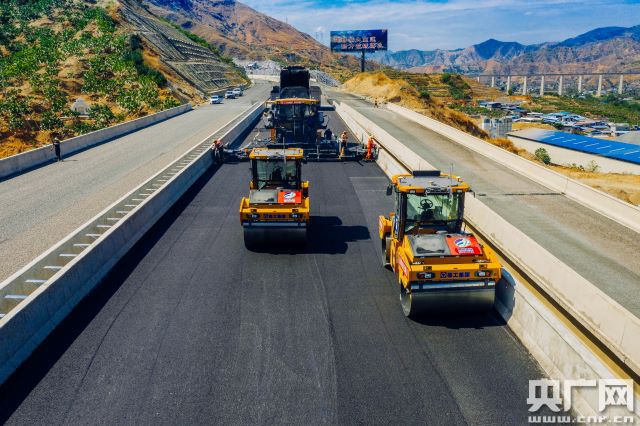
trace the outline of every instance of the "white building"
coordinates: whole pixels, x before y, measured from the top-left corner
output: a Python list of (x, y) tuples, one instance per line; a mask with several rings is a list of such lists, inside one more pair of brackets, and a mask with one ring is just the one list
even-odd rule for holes
[(486, 131), (492, 138), (502, 138), (506, 137), (507, 133), (511, 132), (513, 123), (512, 118), (508, 117), (498, 118), (491, 118), (483, 116), (481, 118), (481, 129)]

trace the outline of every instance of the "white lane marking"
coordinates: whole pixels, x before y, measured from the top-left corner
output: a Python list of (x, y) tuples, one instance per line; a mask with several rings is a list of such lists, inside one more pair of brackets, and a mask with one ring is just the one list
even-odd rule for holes
[(5, 299), (18, 300), (23, 300), (27, 298), (28, 297), (27, 295), (17, 294), (9, 294), (4, 296)]

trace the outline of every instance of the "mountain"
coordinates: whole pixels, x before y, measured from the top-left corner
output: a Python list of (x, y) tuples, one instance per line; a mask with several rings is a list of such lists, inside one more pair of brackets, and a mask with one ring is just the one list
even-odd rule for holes
[(309, 35), (298, 30), (286, 23), (259, 12), (240, 2), (231, 0), (141, 0), (140, 4), (151, 13), (199, 36), (219, 48), (225, 55), (245, 59), (257, 60), (272, 59), (282, 63), (295, 64), (322, 64), (336, 69), (357, 67), (358, 59), (348, 55), (333, 55), (328, 48)]
[(65, 139), (176, 106), (185, 101), (201, 102), (207, 93), (233, 87), (246, 81), (242, 73), (228, 57), (195, 36), (154, 16), (140, 6), (138, 0), (52, 0), (24, 1), (0, 1), (0, 157), (12, 155), (50, 143), (53, 137)]
[[(148, 59), (157, 58), (154, 65), (167, 75), (173, 86), (184, 97), (191, 99), (195, 93), (202, 95), (245, 83), (244, 79), (232, 63), (231, 58), (224, 57), (218, 49), (211, 46), (188, 31), (175, 27), (150, 13), (135, 0), (119, 0), (119, 14), (126, 25), (129, 32), (136, 34), (144, 40), (150, 54)], [(177, 6), (188, 6), (189, 0), (176, 0), (169, 2)]]
[(373, 57), (382, 64), (417, 72), (439, 72), (443, 71), (493, 73), (613, 72), (627, 71), (632, 72), (640, 72), (640, 25), (628, 28), (620, 27), (599, 28), (560, 42), (550, 42), (533, 45), (525, 45), (515, 42), (505, 42), (493, 39), (462, 49), (448, 50), (437, 49), (430, 51), (410, 50), (379, 53)]

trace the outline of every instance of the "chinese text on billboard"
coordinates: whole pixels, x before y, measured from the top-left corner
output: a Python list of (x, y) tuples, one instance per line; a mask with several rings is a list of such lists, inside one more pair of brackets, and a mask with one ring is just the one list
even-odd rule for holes
[(380, 30), (360, 30), (338, 31), (331, 31), (331, 50), (335, 52), (375, 51), (378, 50), (387, 50), (387, 29)]

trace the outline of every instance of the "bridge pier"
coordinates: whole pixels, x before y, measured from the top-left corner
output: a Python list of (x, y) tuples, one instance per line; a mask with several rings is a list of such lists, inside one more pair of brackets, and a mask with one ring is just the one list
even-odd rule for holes
[(582, 87), (583, 77), (581, 74), (578, 78), (578, 89), (577, 87), (578, 93), (580, 93), (582, 92)]
[(618, 93), (620, 95), (624, 94), (623, 93), (623, 74), (621, 74), (619, 78)]
[(480, 81), (480, 76), (477, 76), (476, 79), (479, 84)]
[(491, 79), (491, 88), (494, 88), (495, 86), (495, 76), (492, 76)]
[(540, 91), (539, 94), (541, 97), (544, 96), (545, 84), (545, 77), (543, 74), (541, 77)]
[(522, 93), (523, 95), (527, 95), (527, 76), (524, 76), (523, 79), (523, 86)]
[(558, 93), (559, 96), (562, 96), (563, 94), (563, 77), (562, 74), (559, 78)]
[(603, 78), (602, 75), (599, 75), (598, 80), (597, 92), (596, 96), (599, 97), (601, 96), (602, 92), (602, 82)]
[(506, 91), (508, 94), (511, 88), (511, 76), (507, 76)]

